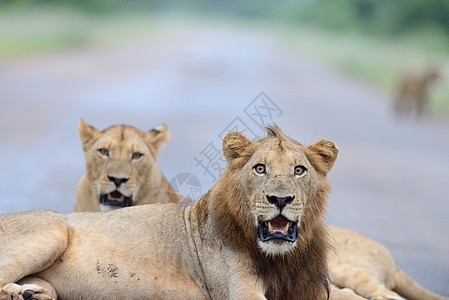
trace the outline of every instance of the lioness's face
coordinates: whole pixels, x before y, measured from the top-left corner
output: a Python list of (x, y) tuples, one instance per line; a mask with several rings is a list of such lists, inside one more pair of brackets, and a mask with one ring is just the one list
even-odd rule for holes
[[(310, 233), (310, 229), (316, 221), (320, 221), (325, 209), (325, 197), (317, 197), (318, 194), (329, 191), (325, 176), (333, 165), (338, 154), (338, 149), (333, 142), (325, 139), (307, 146), (302, 145), (286, 137), (279, 128), (269, 130), (269, 136), (259, 141), (253, 142), (238, 132), (231, 132), (223, 139), (223, 151), (232, 169), (237, 171), (240, 193), (243, 193), (246, 200), (241, 203), (241, 210), (248, 211), (251, 216), (254, 228), (254, 236), (261, 251), (269, 255), (281, 255), (292, 251), (298, 246), (298, 239), (305, 239)], [(237, 165), (242, 165), (239, 171)]]
[(115, 125), (101, 132), (91, 127), (83, 128), (85, 131), (94, 130), (89, 139), (82, 139), (87, 134), (82, 131), (80, 124), (80, 132), (86, 159), (86, 174), (93, 186), (98, 198), (98, 202), (101, 206), (101, 211), (106, 211), (128, 206), (135, 204), (139, 199), (139, 195), (142, 193), (141, 188), (153, 173), (152, 170), (157, 167), (155, 160), (155, 156), (157, 148), (151, 144), (152, 139), (161, 132), (157, 130), (147, 132), (143, 132), (132, 127), (123, 125)]
[(129, 206), (136, 197), (140, 184), (139, 179), (145, 178), (146, 169), (150, 168), (154, 164), (154, 160), (148, 148), (139, 136), (126, 128), (117, 127), (103, 134), (92, 146), (86, 156), (86, 169), (90, 169), (88, 173), (95, 183), (100, 203), (105, 206), (112, 208)]

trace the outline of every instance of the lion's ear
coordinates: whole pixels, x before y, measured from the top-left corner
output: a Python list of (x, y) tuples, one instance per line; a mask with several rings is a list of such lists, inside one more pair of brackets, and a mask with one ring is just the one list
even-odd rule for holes
[(163, 124), (145, 133), (145, 138), (146, 140), (155, 151), (154, 155), (155, 154), (156, 154), (160, 147), (161, 147), (162, 143), (171, 139), (171, 136), (168, 130), (167, 124)]
[(223, 154), (227, 161), (231, 161), (236, 158), (239, 157), (246, 147), (252, 143), (250, 139), (241, 133), (236, 131), (231, 131), (224, 136), (222, 143)]
[(79, 131), (81, 141), (83, 150), (86, 151), (89, 149), (92, 144), (93, 141), (100, 135), (100, 131), (99, 131), (92, 126), (88, 125), (82, 118), (79, 123), (78, 129)]
[(338, 147), (336, 145), (333, 141), (326, 139), (321, 140), (310, 144), (307, 148), (312, 151), (314, 155), (309, 157), (309, 159), (314, 166), (317, 170), (325, 175), (328, 173), (333, 166), (337, 158), (339, 151)]

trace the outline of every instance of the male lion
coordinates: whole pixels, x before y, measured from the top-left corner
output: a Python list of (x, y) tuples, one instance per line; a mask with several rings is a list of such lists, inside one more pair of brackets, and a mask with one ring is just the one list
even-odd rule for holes
[(299, 299), (328, 299), (329, 288), (326, 258), (328, 245), (322, 218), (325, 211), (326, 200), (330, 187), (325, 178), (337, 158), (338, 150), (334, 143), (326, 139), (304, 146), (286, 137), (278, 127), (269, 127), (267, 137), (253, 142), (240, 132), (230, 132), (223, 138), (223, 153), (229, 164), (220, 179), (211, 190), (195, 202), (156, 204), (132, 207), (106, 212), (60, 214), (49, 211), (35, 211), (0, 215), (0, 284), (2, 288), (0, 299), (54, 299), (56, 292), (61, 299)]
[(166, 141), (171, 137), (165, 124), (147, 132), (143, 132), (133, 127), (124, 125), (116, 125), (100, 131), (81, 120), (79, 124), (79, 131), (83, 149), (85, 153), (85, 172), (78, 184), (76, 195), (75, 211), (107, 211), (126, 206), (153, 203), (178, 202), (183, 198), (173, 189), (160, 170), (155, 160), (157, 152), (162, 142)]

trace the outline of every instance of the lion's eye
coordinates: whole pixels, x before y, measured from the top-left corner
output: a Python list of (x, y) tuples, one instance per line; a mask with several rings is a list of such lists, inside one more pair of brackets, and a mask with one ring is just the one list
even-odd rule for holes
[(134, 152), (132, 155), (132, 159), (136, 160), (137, 159), (141, 158), (143, 155), (143, 154), (138, 152)]
[(261, 164), (258, 164), (254, 166), (254, 169), (256, 173), (261, 174), (265, 173), (265, 165)]
[(100, 148), (99, 150), (98, 148), (98, 152), (102, 155), (105, 156), (109, 156), (109, 152), (108, 150), (104, 148)]
[(294, 170), (295, 175), (303, 175), (307, 169), (303, 166), (296, 166)]

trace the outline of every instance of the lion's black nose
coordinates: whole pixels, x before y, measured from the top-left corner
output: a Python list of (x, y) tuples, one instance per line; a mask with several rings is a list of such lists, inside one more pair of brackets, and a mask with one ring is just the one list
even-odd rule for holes
[(127, 182), (130, 179), (128, 178), (120, 178), (109, 176), (108, 175), (108, 179), (113, 182), (114, 182), (115, 186), (118, 187), (123, 183)]
[(268, 201), (273, 204), (277, 206), (278, 208), (282, 208), (286, 206), (288, 204), (292, 203), (293, 199), (294, 201), (295, 196), (279, 197), (272, 195), (273, 196), (266, 195)]

